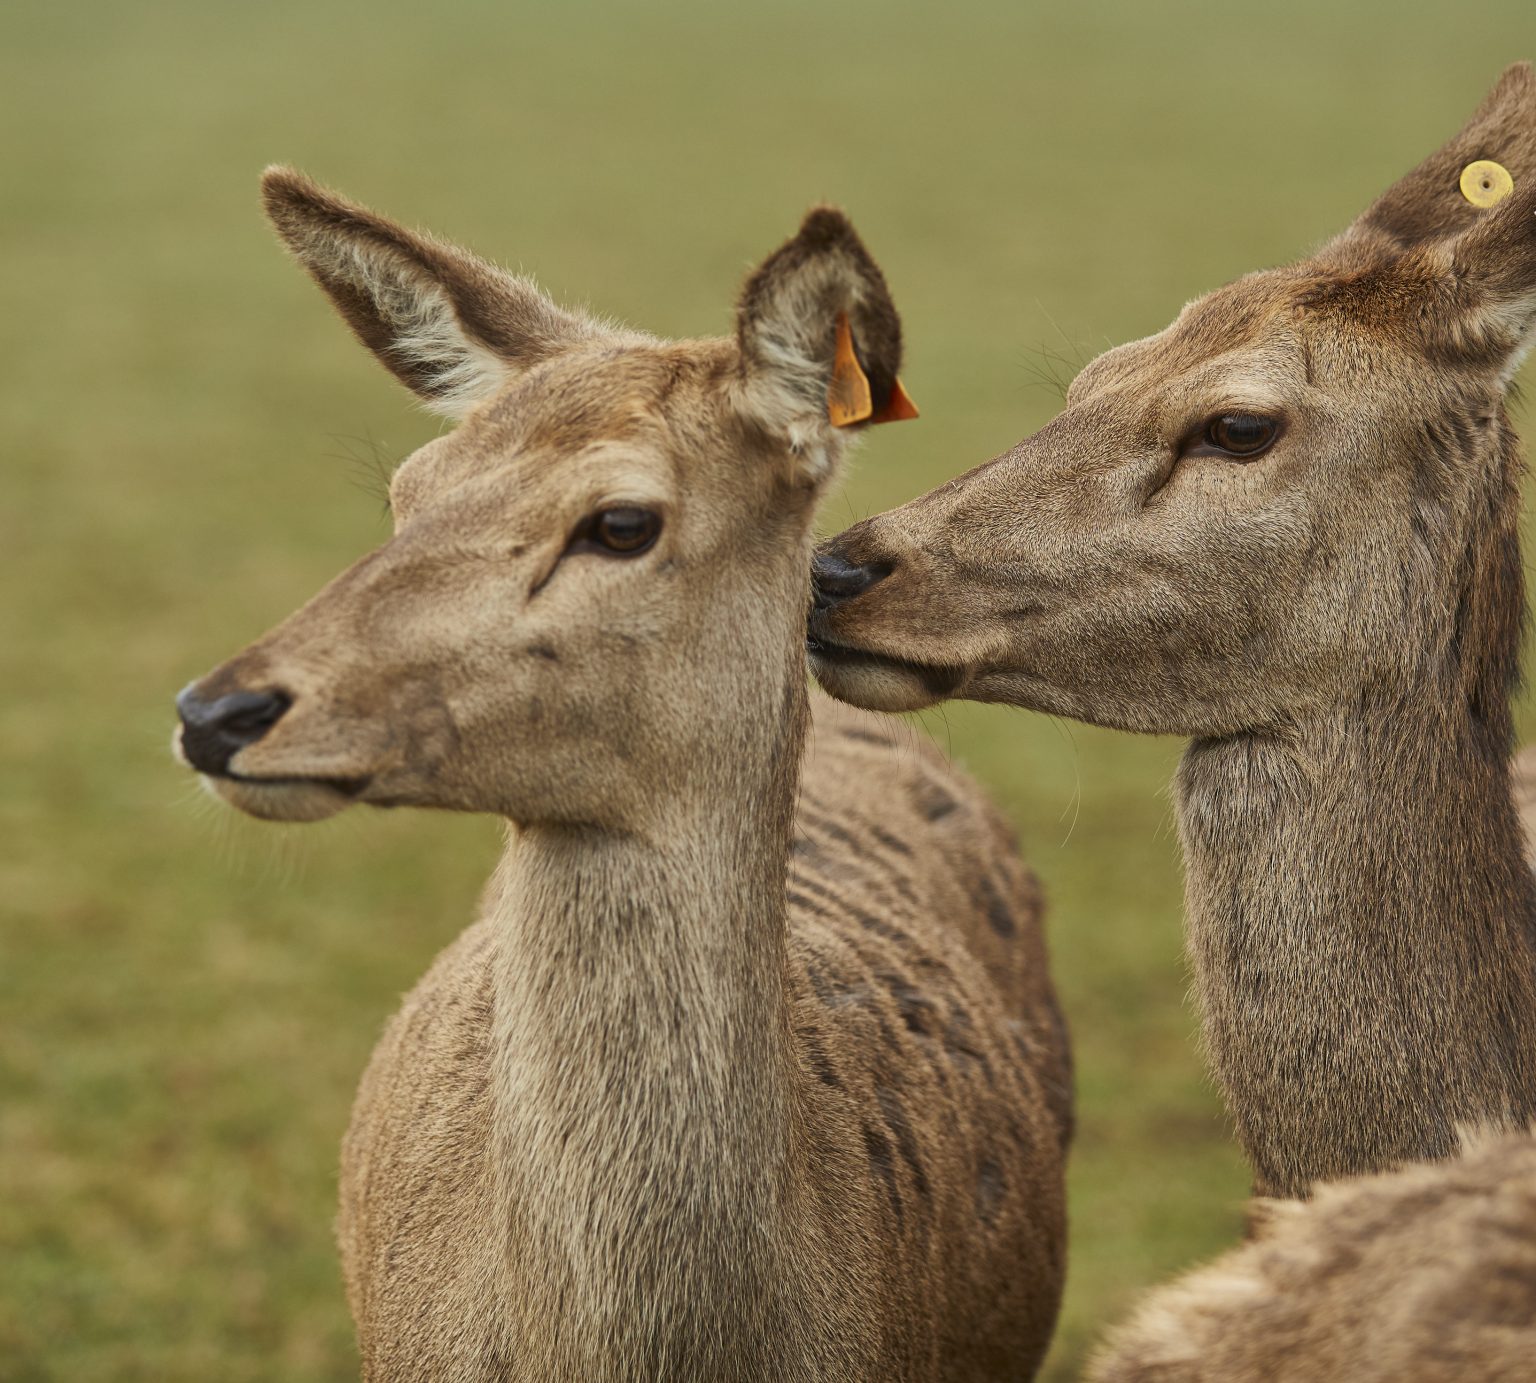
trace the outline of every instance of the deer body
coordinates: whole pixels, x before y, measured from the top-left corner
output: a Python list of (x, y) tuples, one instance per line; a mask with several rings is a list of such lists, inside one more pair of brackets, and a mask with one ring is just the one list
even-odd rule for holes
[[(1191, 958), (1209, 1054), (1261, 1194), (1299, 1199), (1229, 1258), (1155, 1294), (1095, 1366), (1102, 1383), (1259, 1383), (1274, 1379), (1525, 1380), (1536, 1357), (1536, 1142), (1536, 899), (1512, 789), (1510, 709), (1525, 598), (1518, 538), (1521, 453), (1505, 404), (1514, 371), (1536, 340), (1536, 72), (1511, 67), (1462, 132), (1376, 201), (1350, 230), (1298, 265), (1251, 275), (1190, 304), (1164, 333), (1101, 355), (1074, 380), (1062, 415), (1008, 454), (891, 513), (858, 524), (822, 551), (812, 628), (818, 677), (846, 700), (884, 709), (908, 709), (951, 695), (1008, 702), (1121, 728), (1189, 736), (1176, 784)], [(1498, 203), (1464, 190), (1477, 167), (1493, 161), (1515, 185)], [(1458, 1158), (1458, 1125), (1478, 1128), (1486, 1146)], [(1358, 1177), (1304, 1203), (1319, 1178)], [(1527, 761), (1518, 800), (1532, 802)]]
[(1049, 1342), (1064, 1268), (1062, 1168), (1071, 1120), (1068, 1049), (1045, 964), (1037, 891), (997, 816), (968, 781), (876, 719), (824, 703), (810, 722), (803, 649), (813, 511), (845, 444), (827, 409), (837, 333), (848, 332), (875, 402), (894, 393), (901, 332), (882, 277), (842, 214), (820, 209), (747, 283), (734, 340), (663, 343), (562, 312), (530, 285), (277, 171), (267, 178), (268, 210), (290, 247), (388, 367), (461, 425), (405, 461), (390, 486), (397, 534), (268, 635), (182, 695), (180, 750), (219, 795), (257, 816), (313, 820), (357, 801), (495, 811), (510, 821), (506, 851), (472, 925), (413, 990), (374, 1053), (344, 1146), (339, 1238), (367, 1378), (540, 1380), (1027, 1379)]
[[(1004, 456), (891, 513), (858, 524), (822, 551), (813, 629), (818, 676), (837, 694), (874, 708), (907, 709), (950, 695), (1007, 702), (1120, 728), (1189, 736), (1177, 783), (1190, 953), (1210, 1056), (1261, 1193), (1300, 1197), (1315, 1179), (1370, 1172), (1453, 1151), (1458, 1121), (1520, 1129), (1536, 1114), (1536, 899), (1511, 798), (1508, 762), (1524, 590), (1518, 539), (1520, 448), (1504, 404), (1512, 373), (1536, 335), (1536, 75), (1512, 67), (1463, 132), (1377, 201), (1350, 230), (1300, 264), (1250, 275), (1190, 304), (1166, 331), (1099, 356), (1072, 383), (1064, 413)], [(1476, 206), (1457, 186), (1465, 167), (1492, 158), (1512, 172), (1516, 190), (1497, 206)]]
[(1536, 1276), (1536, 1138), (1514, 1134), (1474, 1141), (1457, 1159), (1319, 1186), (1315, 1200), (1261, 1202), (1250, 1241), (1149, 1297), (1107, 1341), (1086, 1372), (1092, 1383), (1288, 1383), (1523, 1383), (1531, 1377), (1533, 1284)]
[[(896, 749), (887, 726), (824, 707), (806, 774), (787, 909), (772, 904), (784, 870), (788, 798), (776, 830), (750, 811), (727, 814), (742, 826), (712, 878), (691, 843), (680, 861), (624, 846), (522, 834), (510, 843), (478, 923), (439, 959), (385, 1035), (364, 1080), (344, 1150), (340, 1231), (351, 1299), (369, 1365), (379, 1377), (417, 1377), (461, 1349), (452, 1332), (475, 1321), (479, 1355), (518, 1361), (512, 1377), (728, 1378), (1027, 1377), (1049, 1332), (1055, 1298), (1039, 1286), (1060, 1274), (1060, 1194), (1039, 1162), (1066, 1131), (1065, 1071), (1043, 982), (1032, 881), (1000, 847), (1003, 828), (968, 785), (928, 754)], [(880, 824), (866, 819), (872, 792), (882, 804)], [(694, 821), (687, 836), (708, 841), (715, 831)]]

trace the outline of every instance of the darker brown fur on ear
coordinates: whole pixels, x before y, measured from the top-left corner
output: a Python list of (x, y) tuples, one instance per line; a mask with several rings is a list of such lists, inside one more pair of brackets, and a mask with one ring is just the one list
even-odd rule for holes
[(1461, 194), (1459, 178), (1467, 163), (1490, 159), (1503, 165), (1513, 177), (1517, 191), (1536, 180), (1536, 73), (1528, 61), (1510, 66), (1459, 133), (1380, 196), (1335, 245), (1339, 248), (1398, 250), (1462, 233), (1475, 224), (1482, 213)]
[[(1306, 308), (1333, 307), (1355, 325), (1402, 336), (1431, 359), (1496, 372), (1506, 379), (1531, 343), (1536, 316), (1536, 71), (1525, 61), (1509, 67), (1460, 132), (1382, 195), (1345, 233), (1325, 247), (1305, 269), (1317, 276), (1298, 301)], [(1469, 165), (1486, 161), (1500, 166), (1514, 184), (1502, 199), (1474, 203), (1461, 185)]]
[(747, 281), (738, 306), (738, 338), (748, 376), (789, 370), (785, 383), (800, 396), (808, 411), (823, 410), (834, 357), (837, 314), (847, 313), (858, 361), (868, 379), (875, 417), (889, 405), (901, 363), (902, 339), (900, 319), (882, 273), (847, 217), (837, 208), (822, 205), (808, 212), (795, 236), (768, 257)]
[(1482, 219), (1457, 240), (1451, 250), (1454, 277), (1496, 303), (1517, 300), (1536, 293), (1536, 169), (1502, 202), (1482, 213)]
[(266, 213), (285, 244), (325, 292), (358, 337), (409, 389), (450, 414), (492, 386), (487, 365), (500, 360), (512, 374), (595, 332), (592, 324), (556, 307), (530, 281), (507, 274), (466, 251), (404, 227), (322, 187), (293, 169), (274, 165), (263, 174), (262, 193)]
[(1430, 360), (1497, 374), (1506, 384), (1526, 352), (1536, 343), (1536, 178), (1535, 174), (1500, 202), (1479, 212), (1480, 219), (1462, 233), (1443, 242), (1432, 242), (1370, 267), (1347, 286), (1357, 299), (1371, 299), (1356, 315), (1358, 321), (1380, 316), (1399, 328), (1409, 324), (1415, 340)]
[(269, 219), (284, 242), (327, 295), (358, 338), (412, 391), (429, 398), (437, 392), (435, 379), (426, 363), (405, 359), (394, 348), (396, 333), (364, 288), (336, 271), (335, 256), (316, 253), (319, 241), (329, 240), (338, 245), (349, 240), (363, 240), (428, 276), (432, 273), (418, 247), (396, 226), (332, 195), (295, 170), (272, 166), (262, 176), (262, 200)]

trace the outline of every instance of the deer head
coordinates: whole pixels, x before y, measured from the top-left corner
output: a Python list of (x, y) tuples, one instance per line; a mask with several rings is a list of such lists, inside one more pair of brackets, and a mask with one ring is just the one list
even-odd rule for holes
[(459, 425), (403, 462), (390, 485), (395, 534), (267, 635), (180, 695), (179, 753), (220, 797), (256, 817), (312, 821), (359, 801), (499, 812), (521, 823), (591, 823), (633, 831), (671, 795), (744, 755), (765, 756), (783, 739), (787, 698), (805, 694), (802, 650), (812, 512), (850, 433), (828, 421), (839, 342), (852, 343), (875, 406), (892, 396), (901, 349), (899, 321), (880, 272), (841, 213), (822, 207), (748, 279), (732, 339), (666, 343), (557, 308), (531, 283), (344, 201), (289, 170), (272, 169), (263, 181), (267, 211), (282, 238), (362, 340), (402, 382)]
[[(1461, 132), (1373, 204), (1345, 233), (1299, 264), (1251, 275), (1190, 304), (1163, 333), (1100, 355), (1072, 383), (1064, 412), (1008, 452), (905, 506), (857, 524), (820, 551), (811, 632), (814, 671), (833, 694), (874, 708), (904, 711), (951, 696), (1016, 704), (1121, 728), (1209, 737), (1265, 728), (1360, 695), (1420, 696), (1427, 679), (1502, 745), (1508, 736), (1505, 688), (1514, 674), (1524, 585), (1516, 538), (1519, 449), (1504, 408), (1513, 371), (1536, 337), (1536, 77), (1524, 63), (1510, 68)], [(1494, 161), (1513, 178), (1513, 193), (1491, 202), (1501, 189), (1481, 161)]]

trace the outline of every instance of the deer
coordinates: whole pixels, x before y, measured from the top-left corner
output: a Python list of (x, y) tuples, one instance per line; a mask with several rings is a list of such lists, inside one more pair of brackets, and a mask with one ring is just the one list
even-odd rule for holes
[[(898, 508), (856, 524), (818, 550), (809, 643), (820, 684), (851, 704), (896, 712), (956, 697), (1016, 705), (1123, 730), (1186, 736), (1174, 794), (1185, 872), (1188, 951), (1207, 1053), (1260, 1196), (1288, 1207), (1231, 1257), (1155, 1295), (1101, 1361), (1096, 1378), (1163, 1380), (1526, 1378), (1536, 1352), (1536, 1273), (1509, 1235), (1536, 1238), (1536, 888), (1531, 875), (1536, 759), (1510, 760), (1525, 595), (1518, 529), (1522, 451), (1506, 406), (1514, 372), (1536, 338), (1536, 73), (1525, 62), (1509, 68), (1460, 132), (1377, 199), (1348, 229), (1296, 264), (1251, 274), (1188, 304), (1163, 333), (1103, 353), (1076, 376), (1055, 419), (1003, 455)], [(1357, 1369), (1339, 1333), (1372, 1325), (1402, 1329), (1373, 1370)], [(1468, 1127), (1487, 1151), (1461, 1154)]]
[(358, 804), (496, 813), (508, 841), (471, 925), (438, 957), (383, 1033), (362, 1079), (342, 1152), (338, 1238), (365, 1377), (382, 1380), (1017, 1380), (1031, 1377), (1051, 1336), (1065, 1269), (1063, 1166), (1073, 1124), (1069, 1043), (1047, 965), (1040, 891), (1001, 816), (970, 779), (883, 719), (810, 696), (804, 648), (814, 512), (863, 426), (915, 412), (898, 381), (902, 327), (883, 275), (843, 212), (822, 206), (746, 280), (730, 337), (668, 342), (558, 306), (531, 282), (274, 167), (263, 178), (265, 208), (278, 235), (367, 348), (452, 428), (405, 459), (389, 482), (394, 534), (270, 632), (179, 695), (178, 753), (219, 799), (258, 819), (311, 822)]
[[(1313, 1182), (1451, 1155), (1460, 1125), (1522, 1128), (1536, 1115), (1536, 891), (1512, 794), (1510, 691), (1516, 680), (1525, 591), (1518, 533), (1521, 449), (1505, 405), (1514, 370), (1536, 335), (1536, 75), (1523, 63), (1510, 69), (1457, 136), (1381, 196), (1349, 229), (1297, 264), (1248, 275), (1189, 304), (1163, 333), (1103, 353), (1072, 381), (1062, 413), (1007, 453), (901, 507), (858, 523), (820, 549), (810, 635), (814, 673), (833, 695), (876, 710), (916, 709), (949, 697), (1002, 702), (1120, 729), (1188, 737), (1175, 785), (1190, 957), (1207, 1053), (1261, 1196), (1300, 1197)], [(1514, 190), (1495, 201), (1460, 184), (1497, 167)]]

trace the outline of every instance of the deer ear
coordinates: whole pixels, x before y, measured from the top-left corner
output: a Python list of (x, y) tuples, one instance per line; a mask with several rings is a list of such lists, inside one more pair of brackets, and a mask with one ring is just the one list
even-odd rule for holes
[(1345, 252), (1393, 252), (1461, 234), (1477, 223), (1483, 213), (1461, 190), (1461, 173), (1471, 163), (1487, 160), (1500, 164), (1512, 177), (1517, 191), (1536, 182), (1536, 74), (1528, 61), (1511, 65), (1458, 134), (1380, 196), (1332, 247)]
[(1446, 349), (1462, 358), (1480, 358), (1496, 369), (1505, 382), (1512, 378), (1526, 353), (1536, 344), (1536, 176), (1535, 172), (1503, 200), (1487, 210), (1478, 224), (1437, 252), (1445, 264), (1443, 281), (1450, 286), (1451, 309), (1437, 318), (1435, 329)]
[(837, 209), (819, 206), (806, 216), (797, 234), (766, 259), (748, 279), (738, 304), (737, 329), (745, 409), (772, 433), (787, 439), (804, 478), (815, 483), (826, 476), (849, 429), (861, 423), (916, 415), (897, 381), (902, 349), (900, 320), (883, 275), (847, 218)]
[(598, 324), (559, 309), (528, 279), (506, 273), (459, 248), (409, 230), (324, 189), (294, 170), (275, 166), (264, 173), (262, 188), (266, 213), (285, 244), (326, 293), (357, 336), (389, 370), (435, 411), (456, 420), (519, 372), (573, 344), (601, 333)]

